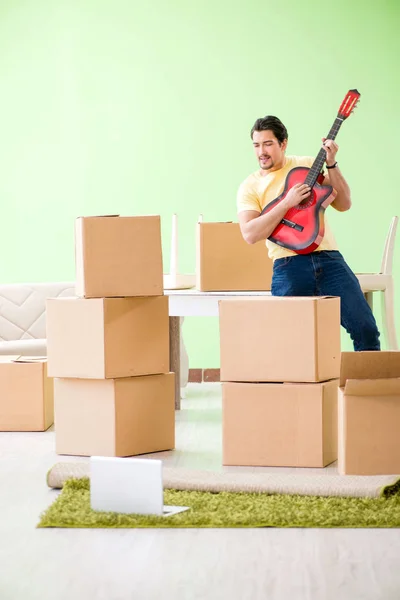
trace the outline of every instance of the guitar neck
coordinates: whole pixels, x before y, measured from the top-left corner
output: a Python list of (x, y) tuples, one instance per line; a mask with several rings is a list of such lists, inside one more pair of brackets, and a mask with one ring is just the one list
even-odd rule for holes
[[(322, 148), (321, 148), (306, 178), (305, 183), (311, 187), (314, 186), (321, 171), (323, 167), (326, 157), (326, 151)], [(340, 128), (343, 122), (343, 118), (337, 117), (334, 122), (326, 138), (331, 140), (335, 139)]]

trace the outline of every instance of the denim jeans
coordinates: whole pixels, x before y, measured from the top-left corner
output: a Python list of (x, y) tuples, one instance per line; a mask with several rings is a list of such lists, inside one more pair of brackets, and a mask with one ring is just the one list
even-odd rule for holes
[(373, 313), (364, 296), (357, 278), (345, 261), (340, 252), (332, 251), (318, 251), (303, 255), (294, 255), (274, 260), (271, 294), (275, 296), (339, 296), (341, 300), (341, 324), (348, 332), (352, 340), (355, 351), (380, 350), (379, 333)]

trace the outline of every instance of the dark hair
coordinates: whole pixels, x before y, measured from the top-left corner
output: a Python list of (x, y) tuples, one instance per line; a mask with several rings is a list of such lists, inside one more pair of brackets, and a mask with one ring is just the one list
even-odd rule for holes
[(251, 130), (251, 138), (253, 138), (253, 132), (258, 131), (271, 130), (281, 145), (285, 139), (288, 139), (288, 133), (286, 128), (282, 122), (277, 117), (268, 115), (262, 118), (258, 118), (253, 126)]

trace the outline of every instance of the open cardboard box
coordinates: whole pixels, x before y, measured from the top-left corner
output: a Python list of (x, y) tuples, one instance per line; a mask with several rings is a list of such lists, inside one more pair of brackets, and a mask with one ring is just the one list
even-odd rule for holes
[(338, 467), (340, 474), (365, 475), (400, 474), (400, 437), (399, 433), (400, 413), (400, 351), (387, 351), (383, 352), (342, 352), (338, 410), (339, 419)]

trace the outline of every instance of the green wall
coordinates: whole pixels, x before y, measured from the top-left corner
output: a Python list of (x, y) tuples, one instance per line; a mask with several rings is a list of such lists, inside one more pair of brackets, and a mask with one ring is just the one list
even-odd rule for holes
[[(0, 201), (1, 205), (0, 282), (73, 280), (74, 276), (73, 227), (75, 216), (106, 213), (161, 214), (165, 267), (168, 271), (171, 213), (179, 213), (181, 271), (193, 272), (195, 261), (194, 228), (198, 214), (203, 212), (205, 220), (236, 220), (235, 199), (237, 186), (256, 166), (248, 132), (255, 119), (268, 113), (281, 117), (289, 131), (289, 153), (316, 154), (335, 117), (342, 98), (349, 88), (358, 88), (362, 95), (359, 109), (347, 120), (338, 136), (340, 165), (352, 188), (353, 210), (343, 214), (329, 210), (330, 221), (342, 250), (355, 271), (379, 269), (384, 240), (391, 217), (400, 209), (396, 182), (399, 132), (399, 79), (398, 75), (400, 8), (399, 0), (315, 2), (252, 0), (246, 2), (170, 0), (90, 0), (0, 0)], [(192, 367), (218, 367), (218, 319), (197, 319), (186, 319), (185, 336)], [(394, 273), (397, 281), (397, 316), (400, 311), (400, 264), (398, 246)]]

